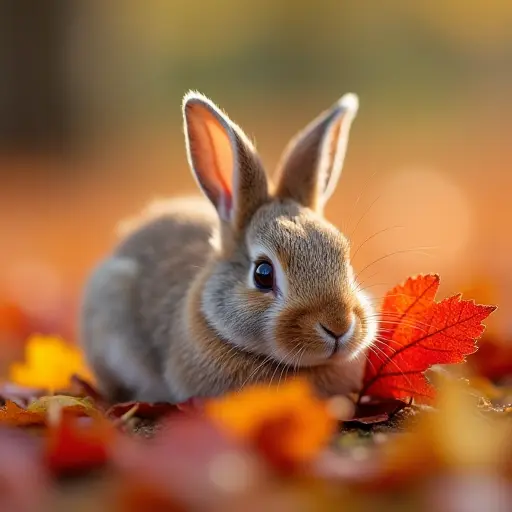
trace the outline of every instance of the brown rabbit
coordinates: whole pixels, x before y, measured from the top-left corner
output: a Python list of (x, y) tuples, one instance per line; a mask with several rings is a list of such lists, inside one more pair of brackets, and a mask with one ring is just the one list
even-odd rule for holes
[(376, 334), (372, 311), (364, 296), (357, 289), (349, 259), (348, 239), (322, 217), (324, 205), (332, 193), (342, 170), (350, 126), (359, 106), (356, 95), (347, 94), (304, 129), (289, 143), (279, 166), (276, 186), (271, 185), (253, 145), (238, 126), (207, 98), (192, 91), (184, 97), (183, 106), (186, 146), (190, 167), (207, 201), (199, 199), (172, 200), (152, 206), (111, 255), (94, 272), (86, 288), (82, 314), (82, 341), (89, 362), (98, 378), (100, 388), (111, 401), (127, 400), (180, 402), (192, 397), (215, 396), (251, 383), (277, 381), (298, 373), (308, 375), (322, 394), (346, 394), (360, 387), (366, 351)]

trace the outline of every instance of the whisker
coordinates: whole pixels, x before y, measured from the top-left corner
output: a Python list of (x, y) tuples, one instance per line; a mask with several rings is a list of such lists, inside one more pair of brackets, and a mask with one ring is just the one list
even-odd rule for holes
[[(281, 372), (277, 386), (279, 387), (284, 373), (286, 370), (285, 380), (288, 373), (289, 373), (291, 364), (284, 364)], [(289, 354), (289, 356), (292, 362), (293, 362), (295, 358), (302, 348), (299, 346), (295, 352), (292, 348)]]
[(380, 194), (370, 205), (365, 211), (359, 219), (355, 226), (350, 233), (348, 237), (350, 241), (352, 239), (353, 235), (362, 221), (371, 210), (376, 203), (380, 200), (382, 196)]
[(362, 247), (367, 243), (379, 235), (391, 230), (396, 229), (404, 229), (405, 227), (406, 226), (402, 226), (398, 225), (400, 226), (394, 226), (386, 228), (383, 229), (378, 231), (364, 240), (357, 248), (353, 254), (351, 256), (351, 260), (354, 261), (356, 256)]
[(380, 283), (375, 283), (371, 285), (369, 285), (363, 288), (356, 290), (356, 292), (363, 292), (371, 288), (378, 286), (389, 286), (392, 284), (388, 282), (382, 282)]
[(357, 273), (354, 279), (356, 280), (363, 272), (375, 264), (388, 258), (396, 255), (408, 253), (416, 253), (430, 257), (433, 256), (420, 250), (423, 249), (428, 249), (437, 248), (437, 246), (427, 246), (423, 247), (420, 247), (412, 249), (408, 249), (400, 250), (387, 254), (378, 258), (369, 264), (365, 266), (362, 270)]
[(365, 182), (363, 185), (361, 192), (356, 199), (348, 216), (349, 220), (348, 219), (347, 227), (352, 222), (352, 218), (359, 203), (365, 193), (366, 193), (368, 186), (373, 178), (377, 175), (377, 171), (376, 171), (371, 174), (371, 175)]
[(250, 374), (241, 386), (240, 388), (241, 388), (245, 387), (258, 372), (265, 364), (272, 360), (272, 356), (266, 356), (263, 360)]

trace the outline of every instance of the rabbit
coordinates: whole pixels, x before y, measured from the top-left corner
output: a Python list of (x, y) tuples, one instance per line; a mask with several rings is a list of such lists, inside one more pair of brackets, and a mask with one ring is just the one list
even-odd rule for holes
[(208, 98), (197, 92), (186, 93), (182, 106), (188, 164), (203, 196), (155, 202), (137, 219), (124, 225), (123, 235), (113, 254), (96, 267), (86, 284), (81, 309), (81, 342), (88, 362), (95, 375), (99, 389), (111, 403), (128, 400), (179, 403), (192, 399), (214, 397), (257, 383), (277, 383), (292, 376), (304, 375), (321, 396), (348, 395), (360, 389), (366, 356), (376, 334), (376, 326), (370, 301), (358, 289), (350, 261), (348, 239), (323, 217), (323, 210), (340, 177), (351, 125), (358, 109), (358, 96), (347, 93), (297, 134), (289, 143), (280, 159), (274, 182), (268, 178), (253, 144), (238, 126)]

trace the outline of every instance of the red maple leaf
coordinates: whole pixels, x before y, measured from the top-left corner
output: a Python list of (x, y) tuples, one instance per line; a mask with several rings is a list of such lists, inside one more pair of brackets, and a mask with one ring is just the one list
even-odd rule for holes
[(382, 306), (380, 327), (376, 342), (369, 353), (361, 395), (385, 398), (414, 398), (417, 402), (430, 403), (435, 396), (435, 389), (428, 381), (424, 372), (434, 365), (441, 364), (462, 363), (467, 355), (474, 353), (477, 349), (475, 342), (481, 335), (485, 328), (482, 322), (491, 312), (495, 310), (495, 306), (478, 305), (457, 295), (438, 302), (434, 301), (439, 285), (439, 275), (422, 275), (408, 279), (403, 285), (398, 285), (387, 293)]
[(108, 462), (110, 449), (116, 434), (113, 426), (106, 421), (100, 420), (89, 421), (82, 423), (80, 419), (70, 414), (63, 413), (60, 423), (50, 428), (46, 441), (45, 463), (48, 469), (57, 476), (86, 472), (101, 467)]

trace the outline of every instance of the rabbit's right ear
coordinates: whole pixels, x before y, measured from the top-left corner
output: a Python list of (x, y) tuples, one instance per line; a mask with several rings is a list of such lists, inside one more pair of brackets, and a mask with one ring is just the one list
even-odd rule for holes
[(200, 187), (215, 207), (221, 220), (229, 224), (236, 229), (243, 229), (253, 214), (268, 198), (268, 185), (264, 170), (253, 146), (240, 128), (206, 97), (196, 92), (189, 92), (183, 100), (183, 108), (185, 135), (189, 164)]
[(276, 194), (278, 197), (292, 199), (304, 206), (320, 212), (333, 192), (340, 176), (346, 151), (350, 127), (358, 109), (358, 99), (356, 95), (350, 93), (344, 95), (329, 109), (322, 113), (292, 139), (285, 150), (280, 162), (278, 172), (279, 176)]

